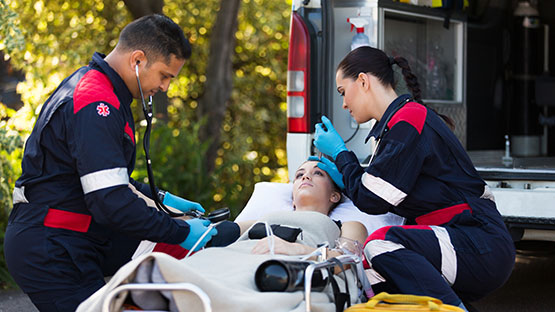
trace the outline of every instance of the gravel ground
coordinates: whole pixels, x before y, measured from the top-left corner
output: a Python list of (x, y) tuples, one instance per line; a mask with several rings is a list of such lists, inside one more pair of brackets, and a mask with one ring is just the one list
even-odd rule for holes
[(38, 311), (32, 303), (28, 297), (19, 290), (10, 290), (6, 291), (0, 291), (0, 312), (36, 312)]

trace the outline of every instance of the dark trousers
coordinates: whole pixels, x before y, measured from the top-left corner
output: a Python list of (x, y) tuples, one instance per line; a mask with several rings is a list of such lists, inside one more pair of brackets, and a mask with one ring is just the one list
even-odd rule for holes
[[(365, 255), (374, 270), (386, 280), (378, 286), (391, 292), (409, 294), (432, 296), (452, 305), (459, 305), (462, 301), (472, 301), (480, 299), (499, 287), (508, 279), (514, 264), (515, 253), (513, 244), (501, 228), (498, 233), (495, 228), (457, 226), (447, 227), (438, 227), (418, 225), (393, 226), (380, 229), (372, 234), (368, 243), (365, 247)], [(442, 238), (437, 232), (444, 233)]]
[(117, 269), (129, 261), (140, 241), (120, 234), (114, 234), (104, 241), (98, 241), (83, 234), (67, 230), (50, 228), (39, 225), (32, 225), (16, 222), (10, 222), (7, 228), (4, 243), (4, 250), (9, 272), (20, 287), (29, 296), (31, 300), (40, 311), (74, 311), (80, 303), (104, 285), (104, 277), (113, 275)]

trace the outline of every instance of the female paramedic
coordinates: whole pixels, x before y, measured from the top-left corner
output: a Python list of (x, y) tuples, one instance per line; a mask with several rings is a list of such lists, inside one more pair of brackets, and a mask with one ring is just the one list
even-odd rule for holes
[[(345, 192), (360, 210), (370, 214), (382, 214), (390, 211), (406, 218), (406, 225), (382, 227), (371, 234), (365, 244), (364, 253), (367, 261), (379, 275), (381, 282), (374, 287), (391, 292), (433, 296), (447, 303), (465, 308), (461, 300), (470, 301), (479, 299), (501, 286), (509, 278), (514, 262), (515, 252), (513, 243), (486, 183), (481, 179), (460, 143), (444, 121), (436, 112), (421, 103), (419, 85), (405, 58), (399, 57), (388, 57), (383, 51), (369, 47), (361, 47), (350, 52), (338, 65), (336, 76), (337, 91), (343, 96), (343, 108), (348, 110), (359, 124), (373, 119), (377, 121), (366, 140), (373, 136), (377, 143), (368, 167), (362, 168), (353, 152), (348, 151), (344, 142), (325, 115), (320, 123), (316, 125), (314, 145), (323, 153), (332, 157), (343, 176)], [(413, 95), (397, 95), (394, 89), (394, 64), (400, 67), (406, 83)]]

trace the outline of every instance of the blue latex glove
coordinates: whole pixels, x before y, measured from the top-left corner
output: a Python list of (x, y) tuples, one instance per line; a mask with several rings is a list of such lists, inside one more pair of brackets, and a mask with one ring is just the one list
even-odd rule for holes
[(164, 196), (163, 203), (165, 205), (170, 206), (174, 208), (179, 210), (184, 213), (193, 210), (197, 210), (203, 213), (204, 214), (205, 213), (205, 209), (199, 203), (187, 200), (180, 197), (172, 194), (168, 192), (166, 192)]
[(325, 157), (319, 158), (316, 156), (311, 156), (307, 159), (310, 161), (316, 161), (320, 162), (317, 165), (318, 167), (326, 172), (327, 172), (330, 177), (338, 187), (342, 190), (346, 189), (345, 188), (343, 181), (343, 176), (334, 163)]
[[(190, 228), (189, 234), (185, 240), (179, 245), (187, 250), (191, 250), (196, 243), (203, 234), (207, 231), (210, 224), (210, 220), (202, 219), (195, 218), (193, 219), (186, 220)], [(219, 232), (217, 230), (214, 226), (209, 232), (202, 240), (193, 251), (197, 251), (204, 247), (211, 238)]]
[(315, 124), (315, 133), (314, 144), (317, 149), (324, 154), (331, 156), (335, 160), (338, 154), (343, 151), (347, 151), (344, 141), (334, 128), (331, 122), (326, 116), (321, 116), (322, 123)]

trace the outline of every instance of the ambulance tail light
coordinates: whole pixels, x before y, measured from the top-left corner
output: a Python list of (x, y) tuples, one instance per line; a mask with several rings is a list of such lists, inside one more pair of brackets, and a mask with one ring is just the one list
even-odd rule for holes
[(310, 39), (308, 30), (299, 13), (293, 12), (291, 19), (288, 61), (287, 84), (287, 106), (288, 132), (297, 133), (309, 133), (309, 110), (310, 106), (309, 89)]

